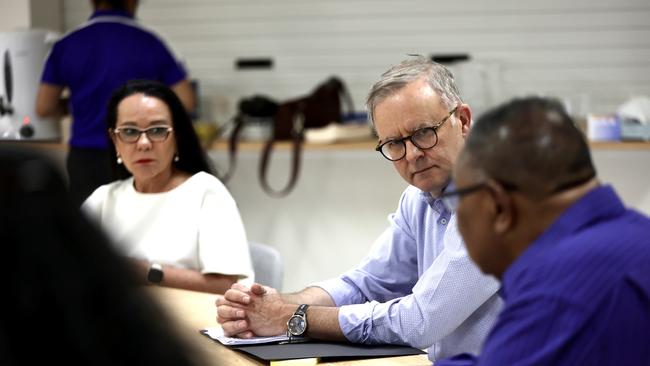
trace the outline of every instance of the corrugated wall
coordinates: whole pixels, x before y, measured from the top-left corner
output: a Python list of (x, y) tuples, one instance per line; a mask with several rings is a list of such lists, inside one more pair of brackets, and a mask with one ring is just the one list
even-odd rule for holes
[[(456, 69), (464, 92), (478, 109), (514, 95), (531, 94), (553, 95), (564, 99), (575, 113), (612, 111), (630, 96), (641, 94), (650, 95), (650, 0), (554, 0), (542, 1), (494, 0), (439, 1), (337, 0), (318, 1), (296, 0), (142, 0), (138, 15), (142, 22), (162, 35), (188, 67), (193, 78), (199, 80), (205, 119), (223, 119), (231, 116), (239, 97), (262, 92), (280, 100), (306, 93), (329, 75), (338, 74), (348, 83), (358, 109), (362, 109), (365, 96), (370, 86), (387, 67), (410, 54), (434, 54), (467, 53), (473, 58), (470, 64)], [(87, 0), (64, 0), (65, 29), (70, 29), (86, 19), (91, 9)], [(237, 71), (234, 66), (237, 58), (271, 58), (274, 63), (271, 70)]]

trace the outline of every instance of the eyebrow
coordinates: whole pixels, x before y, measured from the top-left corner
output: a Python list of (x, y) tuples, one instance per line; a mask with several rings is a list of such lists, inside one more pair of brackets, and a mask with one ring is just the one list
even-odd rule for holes
[(412, 133), (416, 131), (417, 130), (428, 127), (434, 127), (437, 123), (438, 122), (434, 122), (428, 121), (430, 122), (422, 122), (418, 124), (415, 128), (410, 131)]
[[(421, 122), (415, 127), (411, 129), (410, 129), (408, 134), (409, 136), (413, 134), (416, 131), (423, 128), (429, 127), (433, 127), (435, 126), (435, 122), (428, 121), (430, 122)], [(383, 143), (388, 141), (400, 139), (404, 138), (404, 136), (399, 135), (401, 136), (392, 136), (388, 137), (385, 139), (379, 139), (379, 143)]]
[[(170, 125), (170, 124), (167, 120), (161, 119), (159, 120), (154, 120), (149, 122), (144, 128), (147, 128), (158, 125)], [(119, 125), (120, 126), (138, 127), (138, 123), (131, 121), (127, 121)]]

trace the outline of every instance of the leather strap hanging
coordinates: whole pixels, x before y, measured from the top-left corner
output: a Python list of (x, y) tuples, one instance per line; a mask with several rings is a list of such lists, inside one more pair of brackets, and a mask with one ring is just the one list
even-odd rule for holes
[[(313, 92), (309, 95), (282, 103), (278, 105), (267, 97), (257, 96), (241, 100), (238, 114), (233, 120), (235, 125), (229, 139), (229, 167), (226, 173), (220, 179), (224, 182), (228, 181), (232, 176), (236, 166), (237, 145), (240, 133), (245, 124), (246, 116), (269, 118), (273, 115), (273, 135), (264, 145), (258, 171), (259, 180), (264, 192), (273, 197), (284, 197), (292, 191), (296, 184), (300, 173), (302, 146), (305, 128), (316, 127), (323, 127), (333, 122), (340, 122), (342, 118), (341, 98), (347, 103), (348, 112), (354, 112), (352, 100), (343, 82), (338, 77), (332, 77), (317, 86)], [(271, 157), (275, 142), (289, 139), (292, 143), (292, 159), (289, 179), (286, 185), (280, 189), (274, 189), (268, 182), (268, 175)]]
[[(259, 168), (259, 177), (261, 185), (265, 192), (273, 197), (284, 197), (292, 191), (298, 179), (301, 165), (301, 154), (305, 128), (316, 127), (323, 127), (334, 122), (341, 122), (342, 118), (341, 98), (345, 99), (349, 112), (354, 112), (352, 100), (343, 82), (338, 77), (332, 77), (319, 85), (310, 95), (280, 104), (275, 116), (273, 137), (267, 141), (264, 147)], [(275, 141), (291, 139), (293, 153), (290, 177), (288, 182), (284, 188), (277, 190), (272, 188), (268, 182), (269, 161)]]
[(239, 114), (234, 117), (233, 121), (234, 125), (233, 130), (229, 138), (229, 151), (228, 168), (224, 174), (219, 177), (219, 178), (224, 184), (231, 179), (234, 173), (236, 166), (237, 144), (240, 133), (243, 127), (244, 123), (243, 117)]
[(268, 97), (260, 95), (254, 95), (254, 96), (240, 100), (238, 107), (238, 113), (233, 119), (234, 126), (229, 138), (229, 150), (228, 169), (219, 179), (225, 183), (231, 179), (236, 168), (236, 163), (237, 147), (240, 134), (245, 126), (247, 117), (273, 119), (277, 112), (278, 104)]
[(285, 103), (279, 106), (275, 119), (276, 125), (279, 123), (291, 125), (289, 134), (292, 141), (292, 156), (291, 171), (289, 180), (285, 187), (279, 190), (273, 189), (268, 182), (268, 169), (270, 165), (270, 159), (274, 144), (279, 140), (275, 136), (268, 140), (263, 148), (262, 155), (259, 167), (259, 177), (260, 183), (264, 191), (270, 196), (279, 198), (288, 195), (294, 188), (299, 175), (301, 164), (301, 157), (304, 127), (304, 115), (303, 111), (306, 102), (303, 98), (295, 101)]

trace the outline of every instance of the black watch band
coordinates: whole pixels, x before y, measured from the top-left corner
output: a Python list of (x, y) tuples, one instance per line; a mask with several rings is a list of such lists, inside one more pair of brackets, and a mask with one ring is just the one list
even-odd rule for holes
[(294, 315), (297, 315), (306, 316), (307, 307), (308, 309), (309, 305), (307, 304), (300, 304), (297, 309), (294, 313)]
[(147, 274), (147, 280), (151, 283), (158, 284), (162, 282), (164, 275), (164, 273), (161, 265), (157, 263), (151, 263), (149, 270)]

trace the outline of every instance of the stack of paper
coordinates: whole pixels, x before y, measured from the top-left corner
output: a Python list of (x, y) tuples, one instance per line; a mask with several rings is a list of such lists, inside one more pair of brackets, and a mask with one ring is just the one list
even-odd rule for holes
[[(281, 335), (268, 337), (255, 337), (246, 339), (230, 337), (225, 336), (221, 327), (216, 327), (212, 328), (205, 328), (200, 332), (212, 339), (218, 341), (224, 345), (229, 346), (235, 346), (250, 345), (261, 344), (289, 342), (289, 337), (285, 335)], [(307, 339), (304, 337), (292, 337), (292, 342), (297, 342), (305, 340)]]

